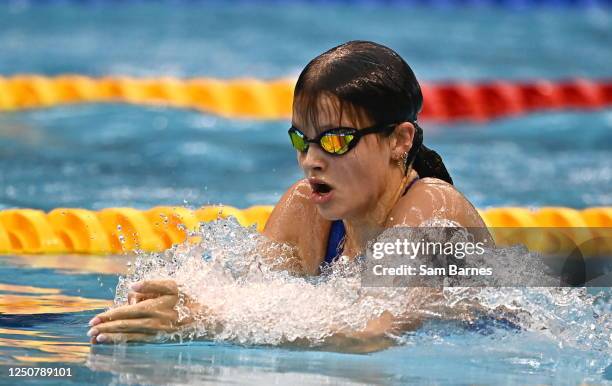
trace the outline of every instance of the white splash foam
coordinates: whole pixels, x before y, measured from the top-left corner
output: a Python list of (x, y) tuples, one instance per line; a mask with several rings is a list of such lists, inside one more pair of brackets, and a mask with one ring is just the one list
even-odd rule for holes
[[(463, 311), (471, 307), (496, 315), (506, 312), (522, 329), (540, 332), (562, 345), (570, 345), (584, 349), (608, 352), (612, 346), (610, 308), (608, 295), (590, 295), (584, 289), (562, 288), (446, 288), (441, 293), (425, 288), (387, 288), (365, 287), (361, 285), (361, 260), (342, 259), (325, 275), (318, 277), (302, 277), (272, 269), (264, 245), (265, 239), (253, 229), (241, 227), (234, 218), (203, 224), (197, 234), (203, 241), (196, 245), (186, 243), (171, 249), (162, 254), (140, 254), (131, 268), (130, 274), (120, 278), (115, 300), (116, 305), (126, 303), (128, 285), (139, 280), (170, 278), (175, 280), (184, 292), (209, 308), (212, 313), (208, 316), (223, 326), (223, 330), (215, 335), (214, 339), (249, 344), (279, 345), (288, 342), (304, 341), (315, 347), (340, 329), (360, 330), (372, 319), (387, 311), (398, 317), (421, 318), (425, 317), (467, 319), (474, 318), (473, 313)], [(491, 252), (505, 255), (503, 261), (512, 261), (514, 265), (526, 264), (533, 257), (520, 249), (501, 249)], [(200, 325), (190, 332), (191, 337), (207, 335)], [(281, 253), (274, 257), (276, 264), (287, 258)], [(392, 237), (393, 232), (384, 232), (381, 237)], [(525, 276), (528, 271), (516, 273)]]

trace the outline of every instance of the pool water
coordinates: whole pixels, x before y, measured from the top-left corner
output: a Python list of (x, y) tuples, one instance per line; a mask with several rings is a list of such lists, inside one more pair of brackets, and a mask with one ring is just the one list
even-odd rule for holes
[[(58, 207), (81, 207), (90, 209), (123, 206), (145, 209), (158, 205), (185, 205), (193, 207), (221, 203), (241, 208), (259, 204), (268, 205), (276, 203), (284, 191), (302, 176), (287, 134), (289, 123), (284, 121), (272, 122), (228, 120), (185, 111), (118, 105), (86, 105), (0, 115), (0, 161), (3, 171), (0, 177), (0, 207), (33, 207), (48, 210)], [(447, 126), (424, 122), (425, 143), (442, 154), (457, 187), (478, 207), (501, 206), (565, 206), (578, 208), (609, 205), (612, 200), (612, 111), (594, 113), (574, 112), (539, 114), (478, 125), (463, 123)]]
[[(313, 348), (288, 348), (258, 344), (242, 345), (216, 341), (189, 341), (158, 344), (102, 345), (90, 346), (85, 335), (88, 321), (102, 308), (110, 305), (118, 284), (117, 273), (125, 274), (134, 258), (124, 256), (5, 256), (0, 259), (1, 290), (3, 294), (0, 311), (0, 369), (5, 376), (11, 366), (39, 366), (71, 369), (72, 378), (47, 378), (47, 384), (140, 384), (171, 385), (200, 384), (204, 382), (264, 384), (404, 384), (408, 383), (465, 384), (558, 384), (601, 383), (612, 380), (609, 361), (610, 289), (590, 289), (592, 294), (598, 293), (597, 316), (591, 313), (593, 305), (576, 303), (568, 294), (552, 298), (557, 304), (539, 303), (538, 309), (549, 322), (547, 329), (526, 328), (510, 323), (484, 318), (471, 322), (432, 320), (414, 332), (407, 333), (396, 347), (369, 354), (353, 354), (326, 352)], [(292, 302), (291, 285), (280, 286), (274, 281), (279, 303), (286, 303), (284, 314), (300, 316), (299, 306), (308, 310), (328, 300), (326, 289), (313, 286), (306, 290), (321, 296), (304, 299), (301, 295)], [(263, 314), (253, 315), (256, 306), (243, 308), (246, 312), (238, 333), (257, 334), (260, 327), (252, 318), (261, 318)], [(265, 306), (266, 291), (259, 293), (255, 284), (250, 301)], [(287, 322), (274, 313), (270, 313), (271, 325)], [(42, 378), (27, 378), (25, 383), (40, 383)], [(536, 289), (522, 289), (523, 296), (532, 292), (537, 297)], [(2, 381), (12, 385), (11, 379), (3, 377)], [(315, 324), (297, 323), (298, 328)], [(517, 295), (516, 301), (526, 301)], [(341, 296), (343, 287), (336, 291)]]
[[(589, 77), (610, 78), (612, 32), (609, 9), (537, 9), (522, 11), (491, 8), (446, 9), (361, 5), (294, 4), (289, 6), (244, 4), (234, 7), (215, 2), (93, 3), (66, 2), (8, 2), (0, 5), (0, 73), (4, 76), (21, 73), (192, 77), (196, 76), (272, 78), (294, 76), (315, 55), (348, 39), (370, 39), (389, 45), (406, 58), (421, 81)], [(208, 341), (120, 346), (88, 346), (86, 322), (113, 301), (120, 276), (134, 256), (4, 256), (0, 259), (0, 384), (17, 383), (5, 376), (11, 366), (71, 367), (72, 378), (21, 378), (18, 382), (56, 384), (200, 384), (204, 382), (318, 384), (495, 383), (567, 384), (612, 382), (610, 352), (609, 320), (586, 315), (567, 315), (564, 331), (513, 330), (486, 321), (476, 326), (457, 322), (432, 322), (405, 337), (399, 346), (376, 353), (360, 355)], [(74, 207), (97, 209), (115, 206), (146, 207), (183, 204), (192, 207), (218, 202), (243, 208), (255, 204), (274, 204), (286, 188), (301, 176), (286, 134), (287, 121), (230, 120), (195, 112), (165, 108), (107, 104), (69, 106), (0, 114), (0, 209), (15, 207), (41, 208)], [(458, 187), (477, 207), (554, 205), (579, 208), (612, 204), (612, 110), (553, 112), (477, 124), (423, 122), (425, 143), (443, 156)], [(610, 314), (610, 289), (598, 295), (600, 312)], [(554, 335), (586, 334), (586, 342), (568, 342)], [(564, 307), (563, 298), (557, 304), (540, 308), (544, 315)], [(597, 334), (588, 340), (591, 325)]]

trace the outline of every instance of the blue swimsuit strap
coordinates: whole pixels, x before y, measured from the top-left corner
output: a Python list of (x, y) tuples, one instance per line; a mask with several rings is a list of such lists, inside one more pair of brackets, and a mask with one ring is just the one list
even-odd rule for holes
[[(342, 253), (342, 247), (341, 243), (346, 233), (344, 225), (342, 220), (336, 220), (332, 222), (329, 234), (326, 253), (324, 263), (331, 264), (337, 256)], [(412, 186), (419, 178), (417, 177), (411, 181), (403, 192), (402, 196), (406, 194), (407, 192)]]
[(345, 228), (342, 220), (336, 220), (332, 222), (329, 234), (325, 259), (325, 263), (331, 264), (336, 257), (342, 252), (341, 242), (345, 235)]

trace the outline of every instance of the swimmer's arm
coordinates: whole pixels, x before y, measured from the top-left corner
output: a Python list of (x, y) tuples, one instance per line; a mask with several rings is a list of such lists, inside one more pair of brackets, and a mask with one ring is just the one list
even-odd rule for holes
[[(369, 321), (363, 330), (339, 329), (337, 332), (325, 339), (322, 345), (317, 346), (318, 349), (333, 351), (351, 353), (369, 353), (383, 350), (396, 344), (394, 337), (406, 331), (414, 330), (420, 326), (421, 322), (418, 318), (398, 318), (394, 316), (389, 312), (385, 310), (380, 316)], [(308, 342), (302, 341), (295, 341), (291, 343), (299, 346), (308, 345)]]
[(262, 261), (274, 270), (284, 270), (296, 275), (304, 275), (305, 273), (303, 265), (298, 253), (297, 248), (285, 243), (286, 244), (279, 243), (266, 238), (261, 240), (256, 249), (253, 253), (261, 257)]
[(327, 234), (330, 223), (319, 216), (316, 209), (308, 199), (312, 189), (306, 180), (300, 180), (288, 189), (275, 206), (268, 220), (262, 233), (270, 242), (267, 247), (279, 248), (283, 246), (291, 246), (293, 250), (291, 258), (287, 260), (287, 268), (283, 268), (296, 273), (313, 275), (318, 273), (320, 258), (313, 248), (313, 243), (320, 239), (321, 234)]
[[(290, 218), (294, 216), (295, 209), (293, 204), (298, 188), (298, 184), (294, 184), (291, 188), (288, 189), (275, 206), (266, 223), (262, 233), (266, 239), (258, 247), (258, 251), (269, 262), (273, 265), (275, 269), (286, 270), (296, 274), (303, 274), (303, 269), (302, 262), (299, 256), (297, 247), (299, 240), (298, 235), (291, 225)], [(284, 263), (277, 264), (276, 256), (283, 256)]]
[[(198, 333), (195, 338), (210, 339), (224, 330), (223, 322), (212, 314), (210, 309), (182, 293), (175, 282), (171, 280), (151, 280), (138, 283), (139, 287), (134, 287), (128, 296), (128, 304), (100, 313), (90, 321), (91, 330), (87, 333), (92, 339), (91, 343), (154, 342), (159, 340), (159, 333), (184, 335), (191, 331)], [(369, 321), (363, 330), (356, 331), (345, 328), (340, 328), (323, 342), (323, 345), (317, 344), (318, 348), (335, 351), (357, 353), (364, 353), (378, 351), (392, 346), (395, 342), (392, 336), (408, 330), (416, 329), (420, 323), (419, 319), (396, 318), (389, 312), (383, 312), (380, 316)], [(189, 311), (181, 318), (176, 307), (182, 297), (184, 305)], [(288, 345), (311, 346), (307, 340), (298, 340), (285, 343)]]
[(377, 318), (370, 320), (367, 324), (365, 329), (360, 331), (341, 331), (330, 338), (326, 343), (342, 351), (356, 353), (368, 353), (383, 350), (395, 345), (397, 341), (393, 338), (404, 332), (417, 329), (420, 325), (421, 321), (415, 318), (409, 319), (403, 318), (401, 319), (394, 316), (389, 312), (385, 311)]

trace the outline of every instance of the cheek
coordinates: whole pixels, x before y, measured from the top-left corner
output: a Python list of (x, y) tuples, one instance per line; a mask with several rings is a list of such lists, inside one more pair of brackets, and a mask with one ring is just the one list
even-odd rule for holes
[[(343, 178), (346, 186), (355, 189), (362, 193), (372, 192), (377, 191), (384, 182), (385, 168), (388, 164), (383, 161), (381, 156), (370, 153), (359, 148), (360, 151), (355, 151), (351, 154), (347, 154), (346, 159), (341, 160), (344, 162), (339, 163), (337, 171), (339, 176)], [(367, 193), (365, 196), (369, 196)]]
[(363, 173), (372, 176), (380, 177), (385, 175), (388, 167), (388, 149), (381, 144), (376, 142), (374, 138), (367, 138), (370, 140), (363, 144), (361, 148), (357, 149), (356, 156), (360, 162)]
[(306, 155), (307, 154), (297, 151), (296, 152), (296, 158), (298, 165), (304, 172), (306, 171), (303, 162), (304, 164), (304, 162)]

